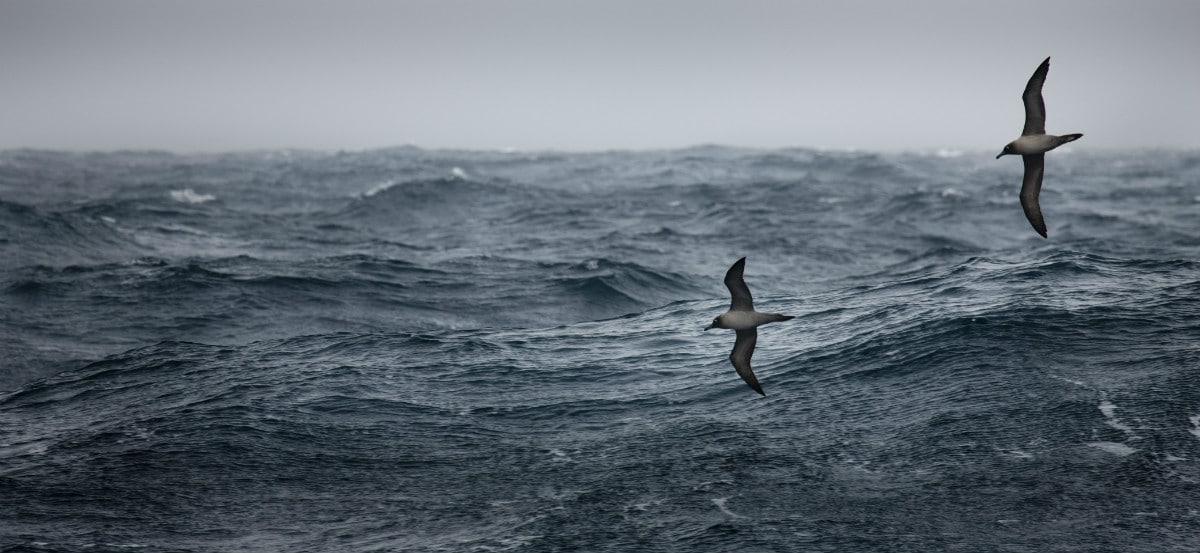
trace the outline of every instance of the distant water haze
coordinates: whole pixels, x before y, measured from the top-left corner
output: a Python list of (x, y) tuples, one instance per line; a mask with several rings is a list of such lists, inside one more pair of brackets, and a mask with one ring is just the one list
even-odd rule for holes
[(0, 92), (0, 149), (27, 147), (82, 150), (159, 149), (187, 152), (285, 148), (362, 149), (408, 144), (429, 148), (590, 150), (668, 148), (708, 143), (755, 147), (807, 147), (874, 150), (996, 150), (1020, 131), (1020, 92), (1031, 71), (1048, 55), (1054, 59), (1047, 84), (1048, 132), (1085, 132), (1080, 148), (1200, 147), (1200, 74), (1193, 59), (1200, 50), (1200, 3), (1184, 1), (932, 2), (682, 2), (422, 1), (388, 2), (159, 2), (143, 0), (35, 2), (0, 1), (0, 65), (6, 74)]

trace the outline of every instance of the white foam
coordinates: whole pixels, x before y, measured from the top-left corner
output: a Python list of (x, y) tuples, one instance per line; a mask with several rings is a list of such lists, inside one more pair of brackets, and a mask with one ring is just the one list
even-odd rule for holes
[(462, 168), (458, 167), (454, 167), (451, 171), (451, 175), (456, 178), (464, 180), (470, 179), (468, 175)]
[(955, 158), (959, 157), (963, 155), (963, 151), (959, 150), (952, 149), (946, 148), (942, 148), (936, 151), (935, 155), (940, 158)]
[(115, 224), (116, 222), (117, 221), (113, 218), (108, 216), (100, 216), (100, 219), (105, 222), (109, 224)]
[(952, 187), (949, 187), (942, 190), (941, 193), (941, 197), (965, 197), (965, 194), (957, 189)]
[(731, 517), (736, 518), (747, 518), (733, 512), (727, 508), (726, 503), (730, 497), (726, 497), (722, 498), (716, 498), (710, 499), (718, 508), (721, 512)]
[(1013, 449), (1011, 450), (1001, 450), (1005, 453), (1015, 458), (1025, 460), (1032, 459), (1035, 457), (1033, 454), (1019, 450)]
[(215, 200), (215, 196), (207, 194), (199, 194), (190, 188), (180, 190), (175, 190), (170, 192), (170, 196), (173, 200), (184, 203), (197, 204)]
[(1087, 444), (1087, 445), (1118, 456), (1123, 457), (1130, 455), (1138, 451), (1137, 449), (1128, 446), (1124, 444), (1113, 442), (1093, 442)]
[(1102, 399), (1098, 407), (1106, 419), (1105, 424), (1115, 429), (1123, 432), (1132, 437), (1137, 437), (1132, 428), (1124, 424), (1116, 417), (1115, 413), (1118, 408), (1116, 405), (1106, 399)]
[(1051, 378), (1065, 382), (1074, 385), (1090, 389), (1091, 387), (1086, 384), (1085, 382), (1069, 378), (1059, 375), (1050, 375)]
[(362, 194), (362, 197), (371, 197), (377, 194), (385, 191), (391, 188), (397, 184), (395, 180), (389, 180), (374, 186)]

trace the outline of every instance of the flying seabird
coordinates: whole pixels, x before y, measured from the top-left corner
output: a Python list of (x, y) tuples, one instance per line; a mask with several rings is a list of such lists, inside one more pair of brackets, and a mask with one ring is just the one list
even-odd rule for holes
[(1020, 196), (1020, 202), (1027, 218), (1035, 230), (1043, 237), (1047, 237), (1047, 232), (1038, 201), (1044, 170), (1044, 153), (1064, 144), (1082, 138), (1082, 134), (1071, 134), (1059, 136), (1045, 134), (1045, 108), (1042, 92), (1043, 84), (1048, 72), (1050, 59), (1048, 56), (1035, 71), (1029, 80), (1022, 95), (1026, 116), (1024, 127), (1020, 137), (1006, 145), (1002, 151), (996, 158), (1006, 155), (1021, 155), (1024, 163), (1024, 174)]
[(748, 385), (761, 395), (766, 396), (752, 371), (750, 363), (757, 340), (757, 327), (771, 322), (790, 320), (795, 317), (778, 314), (758, 312), (754, 310), (750, 291), (743, 278), (743, 274), (746, 258), (742, 257), (730, 267), (724, 278), (724, 282), (731, 294), (732, 298), (730, 309), (714, 319), (712, 323), (704, 329), (719, 328), (736, 330), (736, 340), (730, 358), (737, 372)]

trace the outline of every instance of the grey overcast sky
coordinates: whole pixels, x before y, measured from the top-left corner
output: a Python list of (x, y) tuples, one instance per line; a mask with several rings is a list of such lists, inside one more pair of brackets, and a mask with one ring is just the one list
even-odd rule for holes
[(708, 143), (756, 147), (794, 146), (880, 150), (996, 149), (1019, 134), (1023, 121), (1020, 91), (1042, 58), (1053, 56), (1045, 91), (1049, 133), (1083, 132), (1078, 148), (1200, 147), (1200, 2), (1076, 0), (901, 1), (507, 0), (288, 1), (222, 0), (0, 0), (0, 149), (27, 147), (81, 150), (161, 149), (185, 152), (272, 148), (361, 149), (409, 144), (431, 148), (499, 148), (577, 150), (666, 148)]

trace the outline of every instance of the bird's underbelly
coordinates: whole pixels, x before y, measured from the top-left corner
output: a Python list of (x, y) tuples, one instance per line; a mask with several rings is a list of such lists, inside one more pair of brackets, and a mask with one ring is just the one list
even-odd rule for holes
[(1044, 153), (1057, 147), (1060, 143), (1057, 136), (1041, 134), (1043, 135), (1030, 135), (1022, 136), (1013, 142), (1013, 153), (1024, 155), (1037, 154)]
[(728, 328), (736, 330), (743, 330), (755, 328), (765, 322), (758, 312), (747, 311), (731, 311), (726, 313), (722, 320), (723, 324)]

